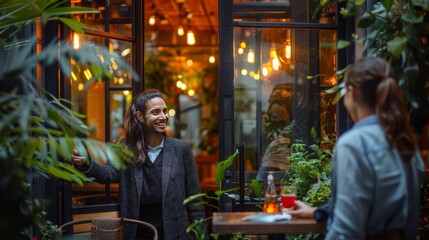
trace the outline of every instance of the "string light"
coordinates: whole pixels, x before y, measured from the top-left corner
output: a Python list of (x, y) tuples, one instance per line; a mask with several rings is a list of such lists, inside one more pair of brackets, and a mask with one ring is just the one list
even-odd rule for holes
[(154, 26), (156, 23), (156, 19), (154, 14), (152, 14), (149, 19), (149, 25)]
[(177, 30), (177, 34), (180, 36), (183, 36), (184, 34), (184, 29), (182, 25), (179, 25)]
[(196, 42), (195, 36), (192, 30), (188, 30), (187, 35), (187, 44), (190, 45), (194, 45)]

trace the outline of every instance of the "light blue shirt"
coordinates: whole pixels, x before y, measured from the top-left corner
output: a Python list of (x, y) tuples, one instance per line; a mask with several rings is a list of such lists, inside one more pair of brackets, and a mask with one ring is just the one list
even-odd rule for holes
[(154, 162), (159, 154), (163, 148), (164, 146), (164, 137), (160, 145), (157, 146), (153, 148), (149, 146), (148, 147), (148, 156), (152, 163)]
[(325, 239), (365, 239), (366, 236), (390, 229), (404, 229), (407, 239), (416, 239), (418, 233), (419, 191), (424, 171), (423, 161), (418, 151), (408, 164), (404, 162), (396, 149), (389, 146), (376, 116), (372, 115), (356, 123), (352, 129), (341, 136), (337, 142), (332, 163), (332, 185), (334, 204), (333, 213), (328, 220), (328, 231)]

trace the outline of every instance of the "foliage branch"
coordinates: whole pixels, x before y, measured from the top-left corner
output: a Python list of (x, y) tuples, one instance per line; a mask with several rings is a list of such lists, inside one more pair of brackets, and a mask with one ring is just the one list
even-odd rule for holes
[(47, 67), (59, 62), (60, 71), (69, 78), (71, 71), (70, 61), (89, 66), (94, 75), (88, 82), (85, 89), (95, 81), (101, 81), (114, 77), (116, 73), (111, 71), (112, 61), (122, 70), (132, 73), (137, 81), (138, 77), (134, 72), (117, 54), (111, 52), (103, 46), (89, 44), (77, 50), (73, 49), (70, 43), (65, 41), (54, 41), (44, 47), (40, 52), (36, 52), (36, 36), (23, 33), (30, 29), (35, 29), (35, 24), (43, 25), (53, 20), (62, 22), (76, 32), (84, 34), (84, 29), (89, 27), (70, 18), (70, 14), (85, 13), (95, 13), (99, 10), (80, 7), (62, 7), (68, 1), (46, 0), (12, 0), (0, 2), (0, 84), (16, 86), (10, 91), (0, 93), (0, 167), (2, 175), (1, 196), (8, 196), (0, 198), (0, 230), (6, 239), (15, 239), (30, 226), (39, 228), (41, 210), (43, 206), (38, 199), (31, 196), (31, 183), (34, 178), (42, 177), (53, 177), (73, 181), (81, 184), (88, 179), (67, 162), (71, 156), (74, 148), (83, 156), (88, 158), (88, 151), (97, 160), (110, 162), (117, 167), (122, 167), (132, 153), (119, 144), (111, 144), (87, 138), (92, 129), (84, 122), (85, 116), (69, 109), (72, 103), (64, 99), (58, 99), (43, 89), (41, 83), (50, 79), (38, 80), (35, 74), (38, 64)]

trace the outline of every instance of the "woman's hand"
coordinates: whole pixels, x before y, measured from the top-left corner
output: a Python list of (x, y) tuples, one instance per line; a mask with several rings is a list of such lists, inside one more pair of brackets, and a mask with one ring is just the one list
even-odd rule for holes
[(290, 215), (295, 216), (303, 218), (313, 218), (314, 213), (316, 209), (315, 207), (308, 206), (308, 205), (299, 200), (296, 200), (295, 203), (296, 208), (293, 210), (288, 211), (287, 213), (292, 214)]
[(84, 163), (84, 157), (80, 156), (75, 148), (73, 151), (73, 156), (72, 154), (71, 160), (74, 166), (78, 166), (79, 167), (83, 165)]

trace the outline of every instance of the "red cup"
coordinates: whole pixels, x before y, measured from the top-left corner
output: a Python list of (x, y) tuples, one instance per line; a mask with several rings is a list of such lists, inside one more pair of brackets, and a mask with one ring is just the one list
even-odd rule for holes
[(295, 207), (296, 193), (296, 187), (293, 185), (283, 185), (281, 188), (281, 197), (282, 205), (283, 209), (291, 209)]

